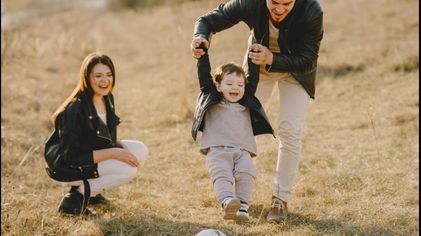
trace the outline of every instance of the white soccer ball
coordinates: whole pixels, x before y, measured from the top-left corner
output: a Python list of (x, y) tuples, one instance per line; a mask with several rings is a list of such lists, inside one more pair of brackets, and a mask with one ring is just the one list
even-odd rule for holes
[(196, 234), (195, 236), (224, 236), (226, 235), (222, 232), (218, 230), (214, 229), (206, 229), (204, 230), (203, 230)]

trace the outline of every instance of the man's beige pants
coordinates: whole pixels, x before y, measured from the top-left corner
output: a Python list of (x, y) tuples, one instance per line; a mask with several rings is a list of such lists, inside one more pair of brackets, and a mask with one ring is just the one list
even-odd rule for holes
[(276, 197), (284, 201), (288, 201), (291, 195), (292, 190), (298, 171), (298, 166), (301, 154), (301, 136), (303, 123), (309, 100), (309, 96), (302, 86), (291, 76), (284, 76), (280, 78), (272, 78), (264, 76), (261, 74), (256, 93), (256, 96), (263, 105), (267, 112), (271, 98), (277, 87), (279, 91), (280, 102), (277, 134), (280, 140), (279, 146), (275, 180), (272, 193)]

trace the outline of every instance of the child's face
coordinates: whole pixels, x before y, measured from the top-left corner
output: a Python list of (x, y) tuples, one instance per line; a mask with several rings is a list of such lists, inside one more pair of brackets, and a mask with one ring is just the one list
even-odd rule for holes
[(244, 96), (245, 84), (245, 79), (240, 75), (235, 74), (237, 73), (230, 73), (232, 74), (227, 74), (225, 75), (220, 83), (216, 83), (217, 90), (223, 94), (223, 96), (227, 101), (232, 102), (237, 102)]

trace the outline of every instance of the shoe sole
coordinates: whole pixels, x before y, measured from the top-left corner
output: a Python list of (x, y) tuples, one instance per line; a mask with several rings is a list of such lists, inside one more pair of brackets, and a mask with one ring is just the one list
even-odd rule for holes
[(92, 202), (89, 202), (89, 205), (109, 205), (110, 203), (110, 201), (96, 201)]
[(63, 216), (79, 216), (83, 215), (85, 216), (92, 215), (92, 212), (88, 209), (86, 208), (83, 213), (79, 211), (73, 212), (70, 210), (66, 210), (62, 208), (59, 207), (58, 209), (58, 213)]
[(226, 220), (231, 220), (235, 219), (237, 215), (236, 215), (238, 210), (240, 209), (241, 204), (240, 200), (236, 199), (232, 199), (228, 204), (225, 209), (225, 213), (223, 218)]

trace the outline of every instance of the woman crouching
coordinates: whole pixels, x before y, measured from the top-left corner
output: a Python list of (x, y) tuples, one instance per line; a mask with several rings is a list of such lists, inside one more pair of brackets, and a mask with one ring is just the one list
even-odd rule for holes
[(84, 60), (80, 70), (80, 80), (73, 92), (57, 110), (52, 117), (55, 126), (56, 142), (47, 142), (45, 149), (45, 155), (48, 165), (47, 172), (53, 179), (57, 180), (65, 186), (71, 186), (70, 190), (62, 199), (57, 210), (64, 214), (77, 215), (91, 213), (85, 208), (89, 204), (96, 204), (109, 201), (100, 194), (104, 189), (114, 188), (128, 182), (136, 177), (138, 167), (144, 164), (148, 154), (148, 148), (141, 142), (133, 140), (117, 140), (117, 127), (121, 120), (115, 113), (114, 101), (112, 91), (115, 85), (115, 71), (113, 63), (109, 57), (99, 52), (89, 54)]

